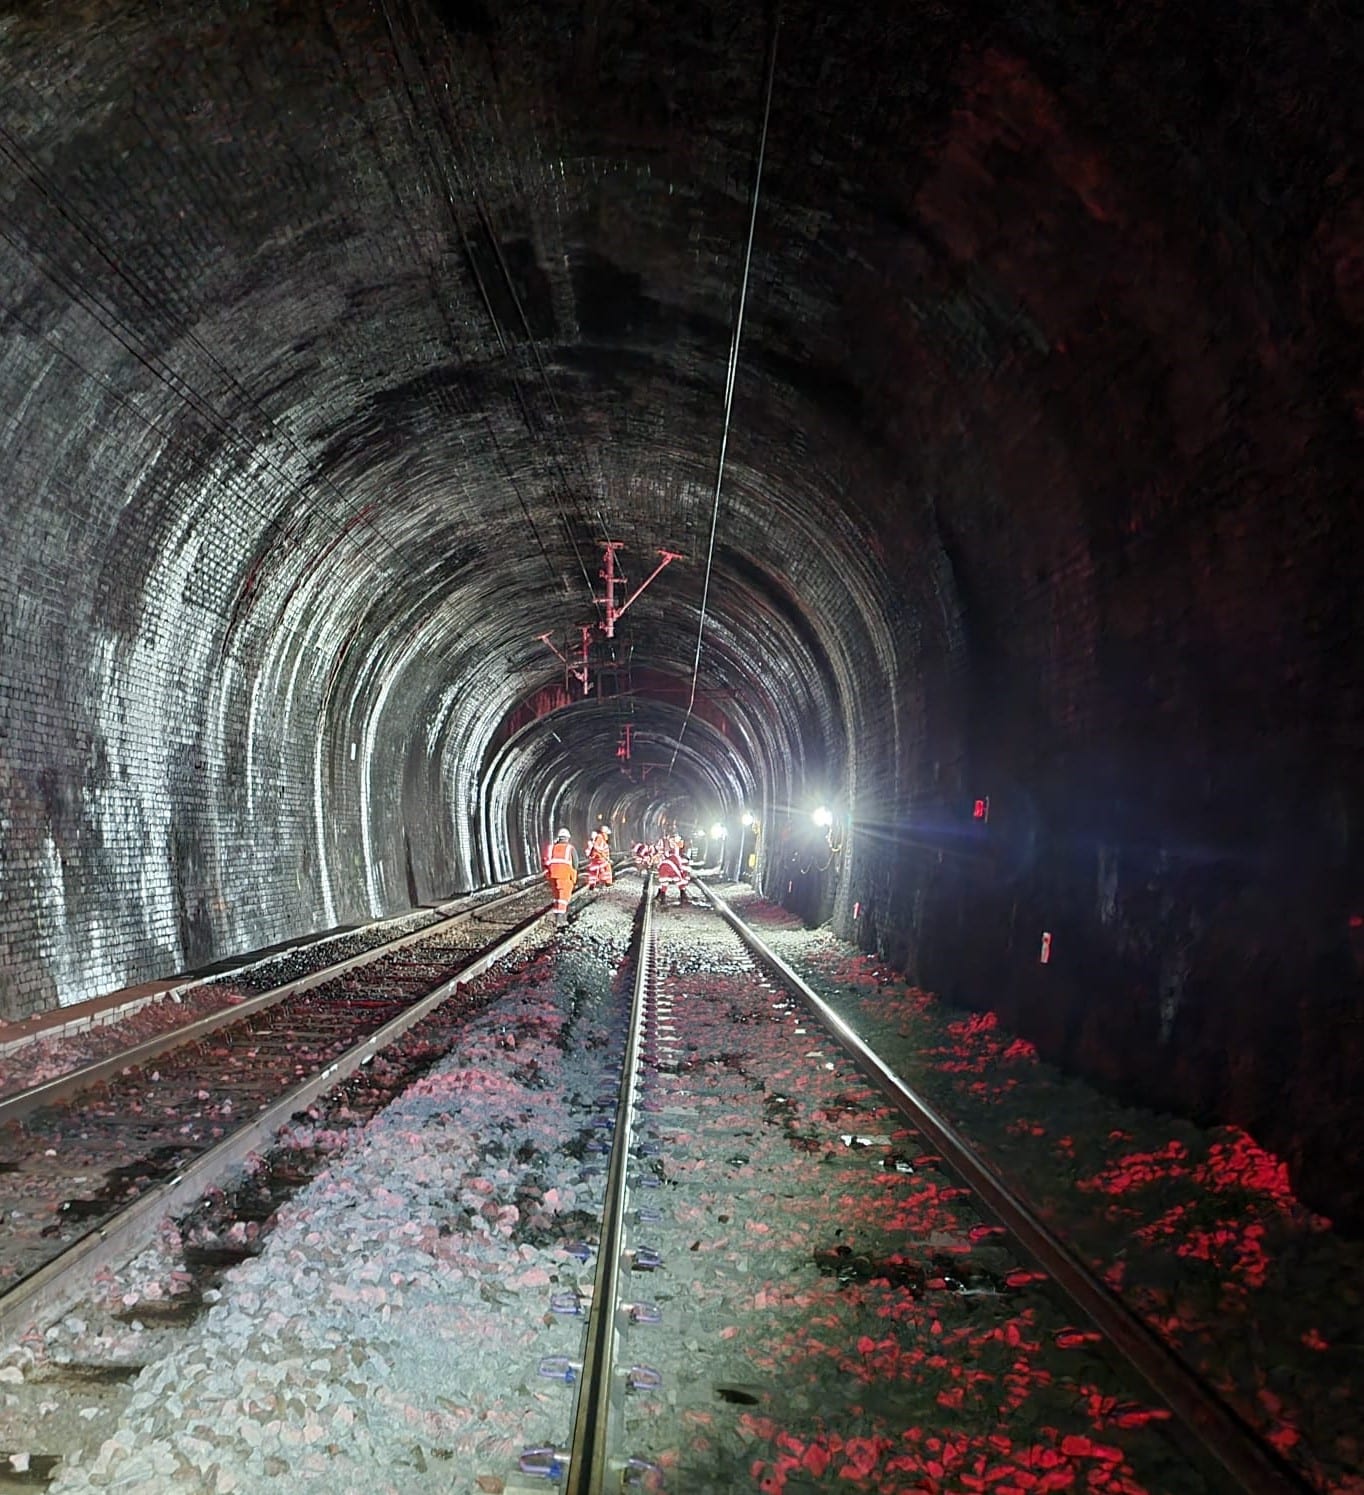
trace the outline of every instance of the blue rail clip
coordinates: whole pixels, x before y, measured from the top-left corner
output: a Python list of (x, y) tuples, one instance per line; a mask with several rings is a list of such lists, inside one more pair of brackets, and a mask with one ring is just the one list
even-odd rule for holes
[(634, 1365), (629, 1368), (626, 1378), (626, 1385), (629, 1390), (651, 1390), (660, 1388), (662, 1384), (662, 1373), (654, 1368), (642, 1365)]
[(663, 1312), (656, 1303), (630, 1303), (630, 1323), (635, 1324), (661, 1324), (663, 1320)]
[(537, 1373), (542, 1378), (558, 1380), (570, 1385), (575, 1383), (581, 1370), (581, 1363), (562, 1355), (544, 1357), (540, 1360)]
[(660, 1253), (654, 1247), (640, 1246), (633, 1252), (633, 1265), (636, 1270), (651, 1271), (662, 1267), (662, 1259)]
[(582, 1316), (584, 1312), (584, 1299), (575, 1291), (554, 1293), (550, 1298), (550, 1311), (556, 1314), (571, 1316)]

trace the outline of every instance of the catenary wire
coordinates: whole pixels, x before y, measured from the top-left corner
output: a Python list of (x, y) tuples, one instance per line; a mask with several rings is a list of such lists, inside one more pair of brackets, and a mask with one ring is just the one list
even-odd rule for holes
[(780, 11), (774, 15), (768, 62), (763, 115), (754, 178), (748, 234), (725, 387), (723, 420), (702, 595), (688, 705), (681, 724), (669, 768), (671, 772), (694, 709), (697, 690), (726, 460), (741, 339), (743, 327), (770, 117), (780, 23)]

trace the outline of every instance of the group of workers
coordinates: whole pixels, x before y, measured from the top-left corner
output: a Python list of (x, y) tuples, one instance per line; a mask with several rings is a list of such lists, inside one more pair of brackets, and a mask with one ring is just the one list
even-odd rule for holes
[[(668, 890), (676, 888), (679, 903), (686, 903), (690, 873), (681, 836), (664, 836), (654, 843), (637, 843), (633, 849), (636, 865), (644, 875), (652, 870), (657, 884), (657, 900), (666, 904)], [(543, 864), (550, 886), (556, 920), (561, 924), (566, 922), (569, 902), (579, 879), (579, 856), (567, 827), (560, 827), (546, 851)], [(601, 824), (588, 840), (584, 881), (588, 888), (610, 886), (613, 881), (609, 827)]]

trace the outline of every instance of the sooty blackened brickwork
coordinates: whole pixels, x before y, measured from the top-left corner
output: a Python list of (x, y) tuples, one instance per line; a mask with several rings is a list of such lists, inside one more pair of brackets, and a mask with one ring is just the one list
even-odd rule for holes
[[(1313, 1200), (1360, 1222), (1361, 774), (1359, 431), (1364, 219), (1350, 34), (1285, 6), (1065, 16), (1041, 2), (959, 8), (782, 6), (757, 224), (718, 509), (717, 466), (772, 30), (761, 6), (507, 4), (468, 19), (428, 2), (69, 8), (40, 0), (0, 19), (0, 894), (1, 1013), (13, 1016), (528, 869), (554, 823), (615, 815), (619, 838), (730, 821), (729, 865), (756, 848), (765, 889), (897, 960), (960, 1003), (993, 1007), (1059, 1061), (1152, 1103), (1242, 1122), (1289, 1157)], [(610, 534), (634, 589), (664, 547), (684, 553), (604, 638), (600, 542)], [(538, 635), (570, 658), (582, 624), (595, 623), (587, 695)]]

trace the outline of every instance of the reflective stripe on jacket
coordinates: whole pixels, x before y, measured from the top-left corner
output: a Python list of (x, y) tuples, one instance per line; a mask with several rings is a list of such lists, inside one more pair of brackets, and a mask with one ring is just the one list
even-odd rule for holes
[(569, 843), (554, 843), (549, 848), (545, 861), (546, 868), (558, 865), (576, 869), (577, 863), (576, 849)]

